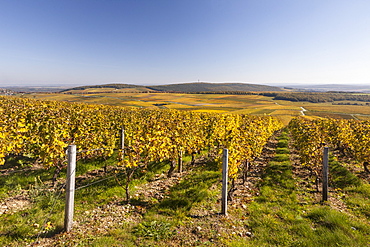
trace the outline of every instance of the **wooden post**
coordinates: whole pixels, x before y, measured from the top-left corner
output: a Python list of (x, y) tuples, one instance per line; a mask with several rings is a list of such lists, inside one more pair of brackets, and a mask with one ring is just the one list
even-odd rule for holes
[(122, 151), (121, 156), (122, 160), (124, 157), (124, 150), (125, 144), (124, 146), (125, 132), (124, 127), (122, 127), (121, 132), (121, 153)]
[(329, 164), (328, 166), (329, 154), (329, 149), (328, 147), (324, 147), (323, 160), (323, 178), (322, 191), (322, 195), (323, 201), (327, 201), (328, 199), (328, 176), (329, 170), (328, 172)]
[(66, 195), (65, 213), (64, 228), (65, 231), (68, 232), (72, 229), (73, 222), (74, 206), (75, 181), (76, 159), (76, 146), (74, 145), (69, 145), (68, 148), (68, 159), (67, 174)]
[(222, 169), (222, 190), (221, 209), (221, 214), (227, 215), (227, 203), (228, 197), (227, 199), (228, 193), (228, 149), (223, 149)]
[(179, 153), (178, 166), (178, 172), (181, 173), (182, 173), (183, 169), (183, 153), (182, 149)]

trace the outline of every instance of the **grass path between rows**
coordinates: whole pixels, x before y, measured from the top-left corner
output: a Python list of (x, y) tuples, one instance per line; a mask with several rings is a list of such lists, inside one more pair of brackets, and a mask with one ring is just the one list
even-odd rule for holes
[[(21, 173), (14, 173), (1, 177), (2, 199), (19, 197), (18, 191), (23, 192), (22, 196), (29, 204), (15, 212), (8, 212), (0, 215), (0, 246), (25, 246), (39, 240), (38, 246), (239, 246), (370, 246), (370, 188), (369, 183), (359, 178), (347, 169), (345, 165), (334, 160), (330, 161), (331, 201), (322, 204), (318, 199), (318, 195), (305, 185), (313, 183), (307, 178), (297, 172), (299, 164), (292, 162), (292, 155), (289, 146), (290, 140), (287, 131), (283, 131), (264, 154), (259, 164), (255, 164), (245, 185), (238, 183), (238, 189), (230, 205), (228, 216), (220, 215), (221, 175), (219, 164), (208, 159), (206, 154), (200, 157), (195, 166), (187, 167), (187, 171), (169, 179), (164, 175), (168, 167), (164, 164), (156, 164), (143, 174), (132, 185), (133, 197), (129, 205), (124, 201), (125, 191), (113, 178), (80, 190), (76, 191), (75, 226), (70, 233), (60, 232), (63, 222), (64, 201), (63, 196), (56, 196), (43, 181), (50, 179), (51, 175), (44, 170)], [(103, 176), (102, 168), (105, 164), (97, 162), (79, 163), (77, 174), (81, 176), (80, 186), (91, 183)], [(123, 181), (122, 176), (116, 178)]]
[[(253, 234), (252, 238), (247, 241), (232, 242), (232, 246), (346, 246), (370, 246), (370, 227), (368, 222), (365, 217), (360, 218), (331, 208), (328, 204), (320, 203), (312, 196), (304, 196), (307, 192), (298, 186), (301, 178), (294, 176), (293, 169), (289, 156), (288, 141), (289, 138), (286, 132), (280, 136), (279, 140), (277, 153), (273, 161), (269, 163), (267, 168), (264, 173), (260, 186), (260, 195), (256, 197), (254, 202), (248, 205), (248, 226)], [(333, 179), (337, 178), (340, 174), (334, 173)], [(302, 197), (304, 197), (304, 203), (302, 203)]]

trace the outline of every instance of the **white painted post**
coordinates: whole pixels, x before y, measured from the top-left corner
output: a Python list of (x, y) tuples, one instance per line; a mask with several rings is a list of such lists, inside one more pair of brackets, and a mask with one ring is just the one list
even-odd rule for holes
[(183, 153), (182, 149), (179, 153), (178, 164), (178, 172), (181, 173), (182, 173), (183, 169)]
[(324, 147), (323, 160), (323, 178), (322, 191), (322, 195), (323, 201), (327, 201), (328, 199), (328, 176), (329, 170), (328, 172), (329, 164), (328, 166), (329, 154), (329, 149), (328, 147)]
[(121, 155), (122, 154), (121, 158), (123, 159), (124, 157), (124, 149), (125, 145), (124, 144), (125, 136), (125, 132), (124, 127), (122, 127), (121, 132), (121, 153), (122, 151)]
[(227, 199), (228, 193), (228, 149), (223, 149), (222, 169), (222, 191), (221, 210), (221, 214), (227, 215), (227, 203), (228, 197)]
[(72, 229), (73, 222), (74, 206), (75, 181), (76, 159), (76, 146), (74, 145), (69, 145), (68, 148), (68, 159), (67, 174), (66, 195), (65, 213), (64, 228), (65, 231), (68, 232)]

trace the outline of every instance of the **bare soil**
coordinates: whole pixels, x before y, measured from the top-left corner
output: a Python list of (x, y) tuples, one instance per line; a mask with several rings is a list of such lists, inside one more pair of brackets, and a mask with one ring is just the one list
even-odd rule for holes
[(31, 203), (30, 199), (28, 195), (27, 191), (21, 190), (23, 191), (19, 191), (17, 195), (7, 198), (0, 203), (0, 215), (5, 214), (12, 214), (27, 208)]

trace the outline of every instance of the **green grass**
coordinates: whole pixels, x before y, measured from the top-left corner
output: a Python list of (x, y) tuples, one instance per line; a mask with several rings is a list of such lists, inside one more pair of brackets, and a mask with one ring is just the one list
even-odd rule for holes
[(2, 171), (8, 171), (9, 173), (5, 176), (0, 176), (0, 198), (4, 198), (12, 194), (17, 193), (23, 189), (28, 189), (34, 184), (36, 179), (43, 181), (50, 181), (53, 175), (54, 169), (44, 170), (46, 169), (33, 169), (31, 164), (32, 160), (26, 157), (20, 156), (18, 157), (8, 157), (6, 163), (0, 167)]
[[(63, 228), (64, 210), (64, 192), (50, 190), (50, 181), (53, 174), (52, 170), (37, 169), (29, 171), (24, 169), (17, 163), (7, 162), (6, 170), (13, 167), (16, 171), (0, 178), (2, 185), (2, 197), (6, 198), (21, 191), (26, 190), (28, 195), (31, 199), (31, 203), (28, 208), (23, 209), (16, 213), (0, 216), (0, 246), (17, 246), (21, 243), (31, 243), (36, 241), (38, 237), (51, 236), (60, 232)], [(102, 236), (88, 233), (77, 240), (66, 239), (67, 243), (77, 242), (81, 246), (101, 246), (108, 243), (114, 246), (123, 244), (121, 239), (125, 238), (125, 246), (133, 245), (137, 238), (142, 238), (147, 243), (152, 244), (158, 240), (164, 240), (172, 236), (167, 230), (173, 231), (173, 226), (184, 218), (188, 216), (188, 210), (213, 196), (212, 192), (207, 190), (213, 183), (218, 182), (220, 175), (217, 171), (217, 165), (210, 162), (207, 168), (203, 167), (197, 168), (197, 171), (190, 172), (186, 179), (176, 186), (170, 192), (171, 196), (160, 204), (156, 201), (152, 201), (157, 206), (144, 215), (143, 221), (138, 223), (135, 228), (132, 224), (111, 231), (112, 236), (108, 235)], [(122, 198), (122, 204), (124, 205), (125, 191), (121, 184), (125, 183), (125, 174), (118, 170), (116, 176), (99, 182), (102, 178), (109, 177), (112, 173), (106, 175), (103, 171), (106, 166), (111, 172), (115, 157), (107, 160), (97, 159), (78, 161), (76, 175), (85, 177), (81, 179), (77, 179), (76, 184), (77, 189), (75, 195), (75, 217), (97, 207), (106, 205), (118, 198)], [(133, 194), (136, 186), (151, 180), (158, 174), (168, 171), (168, 163), (152, 163), (148, 165), (146, 170), (138, 169), (130, 186)], [(135, 204), (145, 206), (138, 198), (131, 201)], [(184, 157), (184, 162), (190, 162), (192, 157)], [(59, 178), (65, 178), (65, 171), (63, 170)], [(184, 215), (176, 220), (172, 219), (180, 215)], [(191, 168), (184, 165), (185, 170)], [(177, 201), (177, 206), (172, 204)], [(215, 203), (214, 198), (211, 203)]]
[(5, 246), (15, 242), (28, 243), (36, 241), (38, 236), (45, 237), (53, 235), (61, 231), (63, 226), (63, 217), (64, 201), (61, 197), (61, 194), (57, 191), (51, 191), (46, 187), (42, 185), (38, 185), (35, 183), (34, 187), (30, 189), (30, 205), (15, 213), (9, 214), (4, 214), (0, 216), (0, 245)]
[[(0, 199), (14, 198), (6, 204), (13, 204), (15, 200), (23, 200), (27, 199), (25, 207), (14, 213), (7, 213), (0, 215), (0, 246), (8, 245), (13, 242), (33, 242), (38, 235), (47, 236), (60, 231), (62, 227), (63, 211), (64, 206), (59, 190), (52, 190), (49, 183), (53, 175), (53, 169), (46, 170), (44, 169), (35, 169), (31, 167), (32, 160), (26, 157), (8, 157), (7, 161), (1, 168), (4, 170), (10, 170), (9, 174), (0, 177)], [(53, 222), (49, 227), (45, 227), (48, 222)]]
[(288, 140), (284, 139), (283, 139), (279, 140), (279, 142), (277, 143), (277, 147), (280, 148), (288, 148)]
[[(219, 205), (221, 181), (220, 164), (210, 161), (200, 165), (188, 166), (191, 160), (190, 156), (184, 157), (184, 169), (188, 171), (172, 187), (165, 191), (163, 200), (138, 197), (133, 197), (131, 205), (145, 209), (136, 214), (136, 221), (124, 221), (103, 233), (99, 233), (100, 221), (91, 222), (85, 212), (104, 207), (114, 202), (125, 207), (125, 190), (117, 181), (123, 184), (126, 178), (120, 169), (117, 173), (112, 173), (114, 158), (106, 160), (91, 160), (79, 161), (77, 165), (77, 175), (86, 177), (77, 183), (77, 187), (88, 185), (112, 174), (116, 176), (76, 191), (75, 200), (75, 216), (82, 226), (92, 224), (91, 230), (83, 232), (74, 231), (70, 234), (59, 234), (63, 228), (64, 210), (64, 193), (58, 193), (49, 189), (47, 181), (51, 179), (53, 171), (48, 171), (41, 169), (29, 170), (27, 162), (23, 164), (15, 159), (8, 163), (8, 168), (14, 168), (15, 172), (0, 177), (2, 197), (6, 198), (26, 190), (31, 200), (30, 206), (15, 213), (0, 215), (0, 246), (23, 246), (36, 241), (38, 237), (55, 237), (55, 246), (174, 246), (178, 245), (189, 246), (342, 246), (369, 246), (370, 238), (369, 218), (370, 214), (370, 186), (347, 170), (345, 166), (335, 161), (330, 161), (330, 186), (336, 190), (331, 196), (336, 196), (347, 205), (347, 211), (340, 212), (328, 203), (319, 203), (308, 193), (302, 198), (302, 188), (297, 187), (299, 178), (295, 178), (289, 156), (289, 136), (284, 132), (279, 138), (275, 156), (264, 171), (258, 186), (258, 193), (251, 202), (246, 203), (246, 207), (230, 208), (228, 217), (219, 216)], [(167, 173), (168, 163), (150, 163), (146, 170), (138, 169), (130, 186), (133, 194), (138, 186), (158, 178), (157, 174)], [(249, 238), (232, 232), (244, 233), (248, 231), (252, 234)], [(108, 174), (104, 175), (103, 168), (108, 166)], [(98, 175), (89, 175), (92, 171), (99, 171)], [(62, 171), (61, 178), (65, 177), (66, 172)], [(133, 212), (126, 214), (129, 220)]]
[(276, 150), (276, 154), (289, 154), (290, 152), (288, 148), (277, 148)]
[(181, 183), (171, 188), (169, 198), (164, 199), (158, 206), (159, 212), (165, 213), (169, 215), (186, 215), (186, 213), (190, 211), (194, 204), (204, 201), (210, 195), (209, 188), (215, 183), (220, 180), (220, 173), (216, 171), (204, 171), (201, 173), (193, 174), (188, 178), (184, 178)]
[[(312, 198), (306, 198), (307, 202), (303, 205), (299, 203), (297, 196), (299, 192), (296, 187), (296, 181), (292, 173), (292, 167), (289, 161), (285, 160), (281, 154), (277, 154), (273, 161), (269, 164), (263, 176), (260, 186), (260, 195), (256, 197), (254, 202), (248, 205), (246, 227), (252, 232), (253, 236), (249, 239), (242, 238), (235, 241), (230, 242), (229, 246), (369, 246), (370, 234), (370, 226), (364, 218), (355, 218), (324, 205), (317, 204)], [(355, 179), (342, 171), (338, 172), (347, 179), (347, 183), (352, 186), (356, 184)], [(283, 141), (279, 139), (280, 147), (285, 146), (287, 139), (283, 137)], [(359, 206), (363, 211), (367, 210), (366, 205)], [(363, 188), (364, 193), (367, 194), (367, 189), (362, 187), (355, 188)], [(335, 177), (337, 182), (343, 180)]]
[(217, 199), (219, 195), (219, 187), (217, 190), (210, 188), (215, 184), (220, 183), (221, 175), (218, 170), (218, 166), (212, 161), (207, 164), (199, 167), (194, 167), (192, 171), (182, 178), (180, 182), (169, 190), (167, 198), (150, 208), (143, 217), (143, 221), (133, 228), (132, 233), (135, 237), (135, 242), (140, 243), (139, 246), (167, 246), (166, 241), (170, 241), (171, 237), (176, 235), (176, 228), (179, 226), (185, 226), (192, 227), (191, 220), (188, 220), (193, 217), (192, 213), (194, 209), (199, 208), (206, 209), (210, 211), (214, 210), (214, 205), (217, 204)]
[(343, 189), (350, 186), (355, 186), (355, 187), (359, 186), (363, 183), (362, 182), (359, 178), (349, 171), (337, 161), (331, 161), (329, 167), (329, 172), (331, 180), (332, 186), (338, 188)]
[(340, 190), (339, 192), (342, 199), (346, 204), (356, 215), (360, 216), (365, 216), (369, 221), (370, 217), (370, 186), (368, 182), (363, 181), (352, 173), (344, 166), (340, 163), (336, 161), (332, 161), (330, 164), (330, 174), (332, 186)]
[(165, 240), (176, 234), (176, 232), (173, 228), (171, 224), (165, 221), (161, 221), (153, 220), (151, 221), (146, 221), (137, 225), (134, 230), (133, 233), (139, 237), (147, 238), (152, 239), (155, 241), (161, 240)]
[(281, 153), (283, 154), (276, 154), (276, 155), (273, 160), (277, 162), (280, 162), (289, 161), (290, 159), (289, 155), (285, 153)]
[(351, 208), (356, 214), (361, 215), (365, 215), (368, 221), (369, 219), (370, 221), (370, 185), (368, 184), (362, 184), (362, 185), (355, 187), (349, 187), (344, 190), (343, 190), (345, 194), (342, 196), (345, 198), (343, 198), (349, 208)]
[[(28, 205), (17, 212), (10, 214), (4, 214), (0, 215), (0, 246), (11, 245), (19, 246), (15, 243), (30, 243), (36, 241), (38, 237), (51, 236), (61, 231), (63, 227), (65, 199), (63, 189), (59, 184), (54, 190), (51, 186), (51, 180), (55, 169), (32, 168), (30, 164), (31, 160), (24, 158), (25, 164), (19, 164), (20, 157), (14, 158), (10, 157), (2, 168), (7, 169), (12, 171), (6, 176), (0, 176), (1, 198), (6, 198), (22, 194), (28, 199)], [(75, 210), (78, 211), (82, 205), (87, 205), (80, 202), (90, 201), (94, 206), (97, 198), (102, 201), (107, 201), (106, 198), (117, 194), (122, 188), (108, 180), (106, 182), (83, 190), (76, 191), (75, 202)], [(104, 166), (113, 164), (111, 159), (106, 161), (99, 160), (81, 161), (77, 162), (77, 176), (96, 169), (102, 169)], [(59, 178), (65, 178), (65, 169), (59, 174)], [(76, 188), (92, 181), (91, 179), (81, 184), (77, 183)]]

